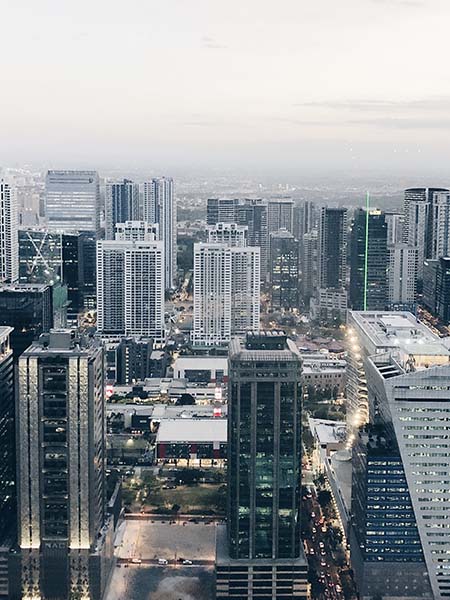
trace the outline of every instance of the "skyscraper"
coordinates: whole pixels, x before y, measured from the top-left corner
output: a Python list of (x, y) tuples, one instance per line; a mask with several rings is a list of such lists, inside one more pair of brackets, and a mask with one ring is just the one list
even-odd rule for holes
[(14, 357), (16, 361), (24, 350), (43, 333), (48, 332), (53, 326), (53, 303), (52, 288), (44, 284), (15, 284), (0, 286), (0, 325), (13, 327), (10, 337), (11, 346), (14, 352)]
[(298, 348), (280, 332), (265, 332), (258, 334), (248, 334), (245, 339), (233, 338), (229, 348), (228, 475), (227, 536), (220, 526), (217, 533), (217, 598), (246, 598), (253, 599), (266, 597), (279, 600), (307, 597), (307, 568), (300, 536), (301, 470), (301, 364)]
[(435, 305), (436, 307), (436, 315), (446, 324), (450, 324), (450, 257), (439, 257), (436, 270)]
[(320, 288), (346, 288), (347, 260), (347, 208), (340, 208), (322, 207), (320, 212), (319, 233), (319, 240), (318, 279)]
[(159, 225), (159, 238), (164, 244), (165, 278), (165, 289), (174, 288), (177, 269), (177, 211), (176, 202), (174, 196), (174, 187), (172, 178), (159, 178), (143, 183), (143, 213), (144, 221)]
[(301, 292), (305, 303), (307, 303), (317, 288), (318, 280), (318, 232), (314, 229), (308, 233), (304, 234), (301, 246), (301, 258), (300, 262), (301, 276)]
[(416, 248), (418, 252), (417, 261), (417, 278), (420, 282), (423, 277), (423, 263), (426, 258), (436, 258), (431, 253), (434, 225), (434, 195), (437, 193), (448, 193), (449, 190), (442, 188), (411, 188), (405, 190), (404, 203), (404, 216), (403, 241)]
[(272, 309), (277, 310), (285, 309), (288, 310), (298, 309), (299, 303), (298, 243), (292, 234), (285, 229), (270, 234), (270, 267), (269, 272), (271, 287), (270, 285), (271, 305)]
[(98, 234), (100, 230), (100, 194), (98, 173), (94, 171), (57, 171), (49, 170), (46, 177), (46, 214), (49, 231), (61, 231), (65, 232), (82, 231), (88, 231)]
[(417, 257), (418, 251), (415, 247), (402, 243), (397, 243), (388, 247), (388, 254), (389, 258), (388, 269), (388, 300), (391, 307), (395, 305), (412, 306), (416, 299), (416, 277)]
[(159, 238), (159, 228), (157, 224), (152, 224), (145, 221), (127, 221), (122, 223), (117, 223), (115, 226), (115, 239), (125, 241), (157, 241)]
[(55, 330), (28, 349), (21, 357), (19, 363), (19, 390), (16, 401), (18, 470), (19, 551), (13, 559), (16, 566), (12, 569), (10, 600), (25, 598), (65, 599), (73, 597), (101, 600), (108, 572), (112, 562), (112, 523), (107, 521), (106, 508), (105, 466), (106, 456), (106, 420), (104, 398), (104, 366), (103, 349), (91, 340), (74, 337), (72, 332), (65, 330)]
[(240, 203), (240, 200), (236, 198), (232, 199), (222, 198), (208, 198), (207, 203), (207, 225), (214, 225), (219, 222), (226, 223), (233, 223), (237, 222), (236, 211), (237, 207)]
[(194, 317), (193, 344), (210, 346), (227, 344), (233, 335), (259, 329), (260, 303), (260, 249), (256, 247), (227, 246), (226, 244), (199, 243), (194, 245)]
[(287, 198), (270, 199), (267, 204), (268, 208), (268, 216), (267, 220), (268, 226), (268, 235), (281, 229), (285, 229), (292, 233), (294, 224), (293, 215), (294, 204), (292, 199)]
[(18, 253), (18, 211), (16, 193), (7, 182), (0, 180), (0, 282), (13, 283), (17, 281), (19, 276)]
[(368, 214), (365, 209), (358, 209), (355, 213), (351, 236), (351, 267), (350, 290), (350, 304), (354, 310), (383, 310), (387, 307), (388, 297), (387, 272), (388, 261), (387, 242), (387, 228), (384, 214), (378, 210), (370, 210)]
[[(448, 482), (449, 396), (449, 350), (439, 337), (408, 312), (350, 312), (349, 321), (363, 366), (363, 376), (366, 380), (367, 424), (357, 435), (353, 454), (354, 468), (352, 502), (352, 532), (350, 538), (352, 561), (361, 598), (371, 598), (376, 593), (389, 598), (421, 598), (443, 600), (448, 592), (450, 539), (445, 525), (450, 507), (450, 486)], [(349, 405), (348, 415), (353, 412)]]
[(123, 223), (126, 221), (139, 220), (139, 185), (127, 179), (125, 179), (121, 182), (110, 182), (106, 184), (105, 201), (106, 239), (114, 239), (114, 228), (117, 223)]
[(15, 447), (14, 420), (14, 386), (13, 353), (10, 342), (11, 327), (0, 326), (0, 395), (1, 399), (0, 410), (0, 454), (2, 458), (0, 465), (0, 544), (2, 544), (5, 535), (15, 522), (16, 497), (15, 482), (16, 478), (15, 469), (15, 457), (16, 451)]
[(160, 343), (164, 338), (164, 255), (163, 243), (159, 241), (131, 241), (115, 240), (113, 241), (98, 241), (97, 246), (97, 329), (101, 335), (119, 335), (151, 337)]
[(430, 208), (430, 213), (428, 233), (428, 241), (426, 258), (432, 259), (436, 259), (441, 257), (450, 255), (450, 192), (434, 192)]
[(229, 246), (246, 246), (248, 239), (248, 226), (241, 226), (234, 223), (223, 223), (219, 222), (216, 224), (207, 226), (208, 239), (208, 243), (224, 243)]

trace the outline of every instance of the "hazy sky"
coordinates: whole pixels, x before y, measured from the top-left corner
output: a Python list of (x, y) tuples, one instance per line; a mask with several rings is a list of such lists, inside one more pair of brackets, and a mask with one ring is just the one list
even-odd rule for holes
[(446, 167), (450, 157), (450, 0), (0, 0), (0, 163), (40, 161), (62, 166), (89, 165), (223, 166), (309, 168), (379, 168), (408, 170)]

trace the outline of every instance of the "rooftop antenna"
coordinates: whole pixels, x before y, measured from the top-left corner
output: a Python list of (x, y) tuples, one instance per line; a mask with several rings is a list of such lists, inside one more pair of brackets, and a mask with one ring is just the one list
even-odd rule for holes
[(370, 200), (370, 196), (368, 191), (366, 194), (366, 212), (365, 235), (365, 248), (364, 271), (364, 291), (363, 308), (365, 312), (367, 309), (367, 300), (368, 278), (368, 257), (369, 235), (369, 218)]

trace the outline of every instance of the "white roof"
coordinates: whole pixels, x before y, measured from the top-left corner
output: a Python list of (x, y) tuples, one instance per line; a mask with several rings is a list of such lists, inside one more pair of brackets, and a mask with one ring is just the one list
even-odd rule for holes
[(180, 356), (175, 361), (173, 365), (174, 372), (178, 368), (198, 370), (207, 369), (222, 369), (226, 372), (228, 365), (228, 357), (194, 356)]
[(215, 442), (226, 443), (227, 439), (227, 419), (222, 418), (204, 419), (190, 419), (182, 418), (180, 419), (164, 419), (160, 424), (157, 436), (157, 443), (180, 442), (187, 442), (202, 443)]
[(318, 438), (320, 444), (334, 444), (342, 442), (343, 443), (345, 439), (345, 435), (346, 423), (342, 421), (322, 420), (309, 418), (309, 426), (312, 433), (314, 435)]

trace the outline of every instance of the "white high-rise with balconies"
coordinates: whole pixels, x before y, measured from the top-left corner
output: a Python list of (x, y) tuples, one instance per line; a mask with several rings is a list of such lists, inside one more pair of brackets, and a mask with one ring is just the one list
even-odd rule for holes
[(118, 239), (112, 241), (98, 241), (97, 246), (97, 329), (102, 336), (139, 336), (152, 338), (159, 343), (164, 340), (164, 250), (162, 241), (138, 241)]
[(164, 244), (165, 268), (165, 289), (174, 288), (177, 269), (177, 211), (176, 202), (174, 196), (174, 189), (173, 178), (163, 178), (155, 178), (150, 181), (144, 182), (142, 186), (143, 214), (144, 221), (151, 223), (155, 223), (159, 225), (159, 238)]
[(248, 226), (241, 226), (234, 223), (224, 223), (220, 222), (214, 225), (207, 225), (208, 243), (224, 243), (229, 246), (246, 246), (248, 239)]
[(194, 247), (194, 315), (193, 340), (195, 345), (215, 346), (228, 344), (232, 335), (259, 330), (260, 306), (260, 247), (231, 246), (221, 243), (196, 243)]
[(16, 192), (7, 182), (0, 180), (0, 282), (13, 283), (17, 281), (19, 277), (18, 240), (18, 210)]

